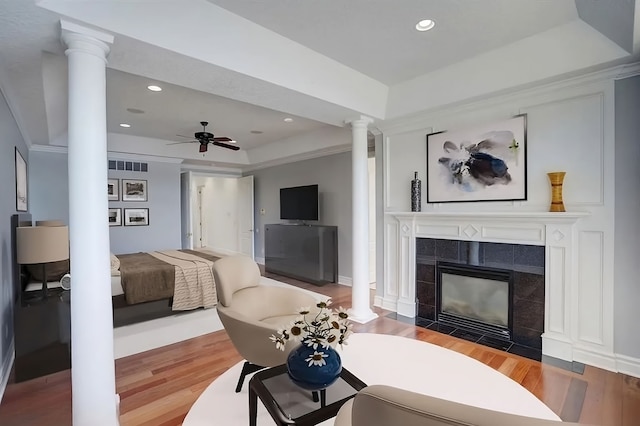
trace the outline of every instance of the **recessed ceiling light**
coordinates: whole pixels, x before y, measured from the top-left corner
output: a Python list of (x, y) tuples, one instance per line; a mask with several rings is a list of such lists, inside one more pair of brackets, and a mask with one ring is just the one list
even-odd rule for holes
[(156, 85), (149, 85), (147, 88), (152, 91), (157, 92), (163, 91), (162, 90), (162, 88)]
[(134, 108), (127, 108), (126, 110), (131, 113), (137, 114), (141, 114), (145, 113), (145, 111), (140, 109)]
[(284, 117), (284, 121), (288, 123), (293, 122), (293, 119), (289, 117), (285, 118)]
[(435, 22), (434, 21), (429, 19), (425, 19), (418, 22), (415, 27), (417, 31), (427, 31), (431, 29), (435, 26)]
[(130, 124), (122, 123), (121, 122), (120, 127), (126, 128), (130, 128), (131, 126)]
[(262, 134), (263, 132), (264, 131), (256, 130), (251, 130), (250, 133), (255, 134)]

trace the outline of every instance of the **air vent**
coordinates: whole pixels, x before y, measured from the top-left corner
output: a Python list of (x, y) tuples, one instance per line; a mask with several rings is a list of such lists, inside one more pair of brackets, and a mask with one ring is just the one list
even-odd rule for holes
[(111, 170), (136, 171), (134, 172), (148, 172), (148, 163), (135, 162), (118, 160), (108, 160), (108, 169)]

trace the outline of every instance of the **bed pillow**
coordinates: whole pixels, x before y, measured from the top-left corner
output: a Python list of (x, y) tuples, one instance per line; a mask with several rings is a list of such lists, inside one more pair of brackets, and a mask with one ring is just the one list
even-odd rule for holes
[(112, 253), (110, 253), (110, 257), (111, 273), (113, 275), (119, 272), (120, 264), (120, 260)]

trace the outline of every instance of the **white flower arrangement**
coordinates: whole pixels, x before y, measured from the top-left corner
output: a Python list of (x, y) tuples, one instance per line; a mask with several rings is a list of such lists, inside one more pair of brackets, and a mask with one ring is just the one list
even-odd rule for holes
[(315, 365), (320, 366), (325, 365), (325, 358), (329, 356), (322, 350), (330, 347), (334, 348), (338, 345), (347, 345), (346, 341), (351, 333), (352, 324), (348, 320), (348, 313), (341, 307), (336, 310), (330, 309), (331, 299), (317, 303), (316, 307), (320, 310), (312, 312), (309, 307), (299, 308), (298, 312), (301, 316), (286, 327), (277, 331), (277, 335), (271, 335), (270, 340), (274, 342), (277, 349), (284, 351), (287, 340), (294, 340), (313, 348), (314, 353), (305, 360), (309, 366)]

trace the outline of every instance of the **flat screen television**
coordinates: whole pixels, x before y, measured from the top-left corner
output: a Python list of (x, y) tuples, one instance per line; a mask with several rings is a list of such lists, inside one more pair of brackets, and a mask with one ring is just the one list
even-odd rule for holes
[(280, 188), (280, 218), (290, 220), (318, 220), (318, 184), (312, 185), (284, 188)]

